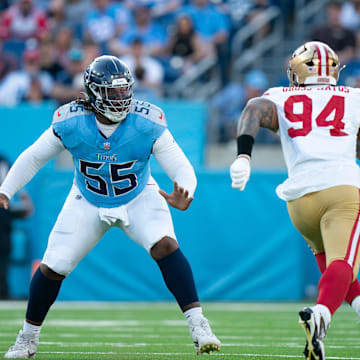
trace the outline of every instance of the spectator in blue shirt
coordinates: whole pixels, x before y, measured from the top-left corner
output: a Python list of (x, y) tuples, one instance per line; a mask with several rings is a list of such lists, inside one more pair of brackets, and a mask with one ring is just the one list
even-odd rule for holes
[[(251, 70), (246, 75), (243, 82), (234, 80), (228, 83), (228, 85), (214, 96), (209, 102), (211, 118), (208, 125), (209, 127), (209, 141), (214, 142), (225, 143), (233, 139), (236, 129), (238, 119), (244, 107), (249, 99), (256, 97), (261, 96), (268, 86), (268, 80), (266, 74), (259, 70)], [(264, 143), (272, 143), (277, 141), (277, 139), (268, 136), (259, 131), (259, 135), (257, 138), (257, 142)]]
[(182, 0), (156, 0), (151, 2), (151, 15), (154, 20), (166, 27), (172, 26), (176, 18), (178, 11), (183, 5), (184, 1)]
[(107, 53), (107, 46), (108, 42), (117, 37), (126, 29), (128, 16), (124, 16), (124, 12), (128, 10), (120, 3), (113, 4), (108, 0), (93, 0), (93, 5), (87, 14), (84, 24), (84, 30), (85, 37), (90, 39), (101, 46), (104, 53)]
[(119, 39), (111, 44), (111, 52), (120, 56), (129, 53), (131, 45), (135, 39), (141, 39), (146, 54), (153, 56), (158, 56), (163, 53), (167, 38), (166, 30), (160, 25), (154, 22), (151, 16), (150, 9), (148, 6), (140, 6), (134, 9), (134, 22), (119, 38)]
[(176, 19), (177, 11), (183, 6), (184, 0), (125, 0), (126, 4), (130, 9), (134, 10), (136, 7), (143, 6), (150, 8), (151, 15), (155, 20), (159, 22), (165, 26), (171, 25), (173, 20)]
[(190, 4), (183, 7), (181, 11), (189, 15), (192, 19), (194, 24), (195, 30), (199, 32), (205, 40), (211, 42), (215, 45), (223, 44), (228, 40), (229, 32), (229, 24), (227, 16), (221, 12), (213, 5), (207, 0), (191, 0)]
[(192, 18), (195, 30), (201, 35), (203, 39), (213, 45), (217, 51), (218, 59), (218, 66), (221, 76), (223, 84), (227, 83), (228, 79), (228, 74), (227, 72), (229, 60), (229, 46), (228, 42), (230, 29), (229, 18), (215, 6), (210, 3), (209, 0), (191, 0), (191, 4), (184, 6), (181, 10), (181, 12), (187, 14)]
[(73, 31), (74, 35), (77, 39), (83, 39), (83, 23), (86, 15), (91, 5), (92, 0), (66, 0), (65, 12), (65, 16), (68, 23), (71, 27)]

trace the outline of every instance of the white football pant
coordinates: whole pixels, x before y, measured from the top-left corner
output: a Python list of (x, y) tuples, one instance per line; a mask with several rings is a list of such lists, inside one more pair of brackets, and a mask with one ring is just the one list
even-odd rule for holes
[(98, 207), (88, 202), (81, 194), (78, 188), (74, 183), (69, 194), (50, 234), (47, 248), (43, 258), (42, 262), (57, 273), (67, 277), (80, 261), (98, 242), (110, 227), (114, 226), (123, 230), (129, 237), (148, 251), (160, 240), (166, 236), (176, 239), (171, 216), (166, 200), (158, 192), (159, 188), (154, 179), (150, 177), (148, 184), (138, 196), (127, 204), (117, 208), (106, 209)]

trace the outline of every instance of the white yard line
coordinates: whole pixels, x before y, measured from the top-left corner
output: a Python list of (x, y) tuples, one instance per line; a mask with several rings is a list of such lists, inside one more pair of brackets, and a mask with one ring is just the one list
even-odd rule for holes
[[(85, 354), (94, 355), (101, 354), (108, 355), (106, 354), (113, 355), (113, 354), (120, 355), (135, 355), (164, 356), (189, 356), (193, 357), (195, 355), (192, 353), (164, 353), (142, 352), (128, 352), (124, 353), (112, 352), (59, 352), (61, 351), (53, 352), (48, 352), (40, 351), (39, 354), (80, 354), (78, 355)], [(237, 353), (228, 354), (220, 353), (212, 353), (211, 356), (226, 357), (230, 356), (255, 357), (268, 357), (281, 358), (285, 358), (304, 359), (303, 355), (298, 355), (276, 354), (259, 354)], [(360, 360), (360, 357), (331, 357), (327, 356), (327, 359), (332, 360), (330, 359), (339, 360)]]
[[(97, 320), (93, 319), (87, 320), (62, 320), (58, 319), (56, 320), (46, 320), (46, 326), (87, 327), (85, 328), (94, 327), (108, 328), (115, 327), (129, 327), (152, 326), (169, 326), (176, 327), (180, 326), (183, 327), (187, 325), (186, 320), (158, 320), (160, 321), (152, 320)], [(23, 324), (24, 319), (16, 319), (12, 320), (7, 320), (1, 321), (1, 326), (8, 325), (16, 325)]]
[[(67, 342), (41, 341), (40, 344), (43, 345), (50, 345), (69, 348), (74, 347), (99, 347), (103, 346), (118, 347), (141, 347), (150, 346), (164, 347), (165, 343), (147, 343), (143, 342), (139, 343), (131, 343), (109, 342)], [(223, 343), (221, 347), (236, 347), (241, 348), (245, 347), (264, 348), (264, 347), (268, 348), (269, 344), (240, 343)], [(305, 345), (297, 343), (281, 342), (280, 344), (279, 341), (276, 345), (272, 345), (273, 348), (298, 348), (302, 349)], [(343, 349), (349, 347), (344, 345), (327, 345), (327, 348), (336, 349)], [(193, 347), (193, 344), (184, 341), (184, 342), (181, 346), (189, 347)], [(179, 343), (171, 343), (167, 342), (166, 345), (169, 346), (179, 346)], [(0, 344), (9, 344), (9, 341), (0, 341)], [(360, 345), (356, 345), (351, 348), (360, 348)]]
[[(57, 301), (52, 307), (52, 309), (99, 309), (112, 311), (115, 309), (119, 309), (144, 310), (158, 308), (168, 310), (172, 310), (179, 311), (175, 302), (105, 302), (83, 301)], [(266, 312), (270, 311), (287, 312), (297, 311), (310, 304), (300, 302), (298, 303), (284, 302), (285, 303), (273, 302), (207, 302), (203, 301), (202, 304), (206, 310), (219, 311), (228, 312), (226, 311), (253, 312)], [(27, 302), (25, 301), (0, 301), (0, 310), (19, 309), (25, 309)], [(339, 311), (344, 312), (354, 312), (349, 306), (343, 305)]]
[[(284, 336), (280, 338), (280, 340), (278, 336), (262, 336), (262, 340), (266, 342), (279, 341), (298, 341), (303, 342), (304, 337), (302, 334), (298, 336), (289, 336), (291, 337)], [(61, 338), (99, 338), (99, 334), (89, 334), (67, 333), (65, 334), (57, 334), (56, 337)], [(249, 340), (258, 339), (258, 336), (229, 336), (221, 335), (221, 338), (223, 341), (228, 340)], [(135, 336), (133, 334), (129, 334), (117, 333), (116, 332), (112, 334), (101, 334), (101, 338), (132, 338)], [(339, 340), (342, 344), (345, 343), (351, 343), (358, 342), (359, 337), (348, 337), (345, 339), (338, 340), (334, 339), (327, 339), (327, 344), (335, 343)], [(0, 332), (0, 338), (8, 337), (13, 338), (17, 334), (14, 332)], [(141, 337), (154, 339), (163, 337), (159, 334), (142, 334)], [(182, 338), (188, 339), (188, 334), (180, 335), (168, 335), (167, 333), (166, 338), (175, 338), (177, 339)], [(46, 333), (46, 331), (41, 334), (42, 339), (48, 338), (52, 338), (55, 336), (52, 334)], [(0, 341), (0, 343), (4, 343), (6, 341)]]

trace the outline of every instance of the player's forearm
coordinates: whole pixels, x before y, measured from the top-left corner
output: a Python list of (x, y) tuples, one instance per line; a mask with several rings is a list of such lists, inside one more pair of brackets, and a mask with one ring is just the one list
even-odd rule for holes
[(19, 190), (28, 183), (43, 165), (64, 149), (64, 148), (60, 140), (52, 133), (52, 129), (48, 129), (42, 134), (38, 140), (21, 154), (10, 169), (5, 179), (0, 188), (0, 192), (6, 195), (9, 199)]
[(259, 116), (257, 107), (252, 105), (251, 103), (248, 103), (242, 112), (242, 113), (238, 122), (237, 129), (237, 137), (241, 136), (242, 135), (249, 135), (255, 138), (258, 132), (260, 125), (260, 118)]
[(252, 104), (248, 102), (241, 115), (238, 123), (237, 130), (237, 155), (239, 156), (246, 155), (251, 157), (252, 150), (255, 138), (258, 132), (260, 125), (260, 118), (257, 107)]
[(188, 163), (178, 167), (175, 170), (171, 176), (167, 171), (168, 176), (172, 179), (172, 180), (177, 182), (179, 186), (183, 188), (189, 192), (189, 197), (192, 197), (195, 191), (197, 185), (197, 181), (196, 176), (194, 170), (189, 161), (187, 161)]
[(196, 176), (193, 168), (189, 161), (181, 149), (177, 144), (168, 130), (166, 130), (162, 136), (154, 143), (153, 154), (156, 159), (162, 168), (170, 178), (172, 181), (176, 181), (178, 185), (188, 191), (190, 198), (194, 193), (196, 188), (197, 182)]
[(172, 181), (176, 181), (179, 186), (183, 188), (189, 192), (189, 197), (192, 197), (195, 191), (197, 185), (197, 181), (196, 176), (194, 170), (189, 161), (186, 157), (182, 151), (181, 152), (182, 154), (178, 153), (168, 157), (168, 159), (162, 158), (157, 160), (162, 168)]
[(263, 127), (276, 132), (278, 128), (278, 123), (276, 106), (271, 101), (261, 98), (254, 98), (249, 101), (243, 111), (238, 122), (237, 135), (238, 155), (245, 154), (251, 156), (252, 147), (256, 136), (259, 130), (259, 127)]

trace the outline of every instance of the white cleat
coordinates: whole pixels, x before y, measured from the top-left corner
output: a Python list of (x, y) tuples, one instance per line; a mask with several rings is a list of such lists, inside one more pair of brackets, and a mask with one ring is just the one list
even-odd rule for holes
[(323, 341), (326, 335), (326, 332), (329, 326), (323, 317), (317, 309), (315, 307), (311, 308), (305, 308), (299, 312), (299, 325), (303, 327), (305, 332), (306, 338), (306, 343), (304, 353), (306, 360), (325, 360), (325, 351)]
[(9, 348), (4, 357), (6, 359), (28, 359), (35, 358), (37, 349), (39, 342), (38, 336), (31, 333), (25, 333), (21, 329), (13, 346)]
[(189, 327), (190, 333), (192, 337), (197, 355), (202, 355), (204, 352), (209, 354), (214, 351), (220, 351), (221, 343), (218, 338), (214, 335), (206, 318), (202, 316), (199, 316), (192, 318)]

